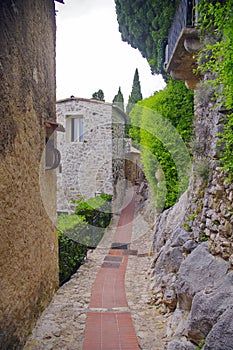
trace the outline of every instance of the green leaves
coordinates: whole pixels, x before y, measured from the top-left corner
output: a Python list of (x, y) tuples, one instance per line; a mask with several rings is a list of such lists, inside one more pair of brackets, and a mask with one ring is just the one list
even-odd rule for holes
[(91, 198), (85, 201), (83, 197), (76, 201), (77, 205), (75, 214), (58, 216), (58, 230), (59, 252), (59, 276), (61, 284), (68, 280), (70, 277), (84, 261), (88, 247), (96, 247), (103, 235), (104, 229), (109, 225), (111, 218), (111, 206), (110, 201), (112, 196), (102, 193), (97, 197)]
[(104, 97), (104, 93), (103, 90), (99, 89), (98, 91), (93, 93), (92, 95), (92, 99), (102, 101), (104, 102), (105, 101)]
[(128, 102), (126, 109), (126, 113), (129, 114), (135, 104), (136, 103), (141, 100), (142, 100), (143, 97), (141, 91), (141, 87), (139, 77), (138, 69), (135, 70), (135, 71), (132, 88), (131, 94), (130, 94)]
[[(200, 20), (200, 27), (203, 38), (203, 43), (208, 37), (210, 43), (205, 45), (199, 56), (199, 69), (204, 75), (206, 72), (210, 72), (216, 77), (212, 81), (212, 83), (215, 88), (215, 94), (216, 100), (219, 100), (229, 112), (228, 118), (224, 128), (224, 132), (219, 136), (224, 146), (224, 150), (221, 156), (221, 160), (223, 164), (223, 168), (229, 172), (229, 176), (233, 178), (233, 141), (232, 124), (233, 116), (230, 112), (233, 108), (233, 0), (227, 0), (223, 2), (217, 1), (211, 2), (207, 0), (202, 0), (200, 4), (200, 11), (201, 15)], [(202, 60), (204, 56), (206, 59)]]
[(139, 49), (143, 57), (146, 57), (151, 67), (152, 73), (165, 73), (161, 64), (162, 53), (160, 45), (162, 40), (167, 38), (169, 30), (170, 29), (179, 0), (172, 1), (168, 0), (146, 0), (142, 1), (120, 0), (115, 0), (117, 17), (119, 25), (119, 31), (121, 32), (123, 41), (127, 41), (132, 47)]
[[(76, 215), (84, 217), (86, 222), (90, 224), (93, 224), (93, 220), (95, 216), (99, 213), (103, 211), (103, 208), (108, 204), (112, 197), (111, 195), (106, 195), (108, 194), (101, 193), (100, 196), (94, 197), (82, 202), (77, 205), (75, 213)], [(109, 207), (107, 213), (111, 212), (110, 208)]]
[(225, 126), (224, 131), (220, 136), (220, 141), (225, 145), (221, 157), (221, 159), (223, 170), (226, 170), (229, 174), (229, 180), (232, 181), (233, 177), (233, 113), (232, 113), (228, 115), (228, 121), (226, 125)]
[(193, 92), (187, 89), (183, 82), (170, 80), (166, 88), (147, 99), (139, 102), (134, 108), (130, 114), (131, 124), (130, 135), (136, 142), (136, 146), (140, 145), (140, 149), (142, 153), (142, 160), (147, 179), (148, 179), (157, 204), (157, 208), (167, 208), (173, 205), (177, 201), (179, 197), (186, 189), (189, 181), (190, 161), (190, 156), (186, 146), (189, 142), (193, 131)]
[(123, 95), (121, 91), (121, 87), (120, 86), (117, 94), (117, 96), (116, 94), (113, 100), (113, 103), (123, 110), (124, 112), (124, 99)]

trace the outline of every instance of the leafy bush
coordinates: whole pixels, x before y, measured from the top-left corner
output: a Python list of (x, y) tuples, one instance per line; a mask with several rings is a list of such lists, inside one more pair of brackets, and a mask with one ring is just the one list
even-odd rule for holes
[(210, 72), (214, 78), (208, 82), (215, 88), (215, 94), (216, 100), (220, 101), (228, 112), (227, 119), (224, 130), (220, 137), (224, 150), (222, 153), (221, 158), (223, 169), (228, 171), (231, 179), (233, 178), (233, 135), (232, 131), (233, 125), (233, 62), (232, 58), (233, 56), (233, 0), (217, 1), (202, 0), (200, 3), (200, 28), (201, 30), (204, 48), (199, 55), (199, 70), (204, 74)]
[(60, 285), (67, 281), (70, 277), (84, 261), (88, 248), (95, 248), (103, 236), (104, 230), (109, 224), (111, 219), (111, 206), (110, 202), (111, 196), (102, 193), (100, 196), (91, 198), (86, 201), (85, 202), (83, 197), (75, 202), (77, 203), (76, 213), (71, 215), (62, 215), (58, 216), (58, 230), (59, 252), (59, 273)]
[(189, 181), (190, 161), (190, 155), (187, 149), (193, 132), (193, 92), (185, 87), (184, 82), (170, 80), (166, 88), (162, 91), (158, 92), (153, 96), (140, 102), (135, 106), (130, 115), (131, 124), (130, 135), (134, 140), (136, 146), (140, 147), (145, 174), (149, 182), (157, 204), (157, 208), (167, 208), (173, 205), (177, 201), (179, 197), (186, 189)]
[(153, 73), (162, 73), (166, 77), (163, 66), (164, 58), (164, 49), (167, 42), (168, 33), (174, 18), (175, 12), (180, 1), (176, 0), (172, 1), (168, 0), (146, 0), (142, 1), (122, 0), (115, 0), (117, 17), (119, 25), (119, 31), (121, 32), (122, 40), (127, 42), (134, 48), (138, 48), (142, 55), (147, 59)]
[(58, 230), (59, 252), (59, 277), (60, 285), (61, 285), (67, 281), (73, 273), (75, 273), (80, 266), (84, 262), (86, 255), (87, 251), (87, 247), (84, 245), (71, 239), (64, 234), (61, 230)]
[[(85, 220), (90, 224), (93, 224), (93, 220), (96, 215), (99, 214), (101, 215), (102, 211), (105, 214), (111, 212), (111, 209), (109, 205), (109, 202), (113, 196), (102, 193), (99, 196), (91, 198), (84, 202), (84, 198), (80, 201), (81, 200), (77, 200), (78, 204), (76, 208), (75, 214), (80, 216), (84, 216)], [(103, 227), (107, 227), (105, 226), (100, 226)], [(74, 203), (77, 201), (73, 201)]]
[(205, 344), (205, 339), (203, 339), (203, 341), (202, 339), (196, 348), (196, 350), (200, 350), (203, 349), (203, 348)]

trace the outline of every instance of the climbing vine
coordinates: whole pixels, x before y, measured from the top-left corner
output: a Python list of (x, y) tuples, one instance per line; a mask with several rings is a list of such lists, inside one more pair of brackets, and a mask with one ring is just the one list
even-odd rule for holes
[(168, 208), (176, 202), (182, 193), (186, 190), (189, 179), (189, 174), (190, 156), (188, 150), (190, 140), (193, 133), (193, 91), (187, 89), (183, 81), (177, 81), (170, 79), (165, 89), (144, 100), (140, 101), (134, 108), (130, 114), (130, 123), (131, 121), (130, 135), (133, 139), (136, 147), (140, 148), (142, 156), (142, 160), (146, 176), (150, 184), (158, 208)]
[(203, 74), (210, 73), (214, 77), (207, 82), (215, 88), (215, 98), (223, 104), (226, 114), (226, 118), (223, 132), (220, 136), (220, 141), (224, 147), (220, 159), (224, 170), (227, 170), (231, 179), (233, 178), (233, 94), (233, 0), (217, 1), (202, 0), (200, 4), (200, 26), (204, 48), (202, 50), (199, 55), (199, 69)]

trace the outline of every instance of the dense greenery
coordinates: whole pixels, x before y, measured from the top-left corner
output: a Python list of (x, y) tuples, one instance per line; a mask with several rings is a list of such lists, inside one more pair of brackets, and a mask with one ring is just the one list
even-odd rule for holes
[(202, 73), (210, 72), (214, 78), (207, 82), (215, 88), (216, 94), (216, 99), (222, 104), (224, 104), (224, 108), (228, 111), (225, 123), (225, 129), (221, 137), (221, 141), (225, 146), (221, 159), (223, 166), (223, 168), (229, 172), (230, 178), (233, 178), (233, 103), (233, 0), (217, 1), (212, 1), (202, 0), (200, 4), (200, 26), (203, 39), (204, 49), (200, 52), (199, 59), (199, 68)]
[(69, 215), (62, 215), (58, 216), (58, 229), (59, 251), (59, 276), (61, 284), (68, 280), (70, 277), (84, 261), (88, 248), (97, 246), (103, 235), (105, 228), (109, 225), (111, 218), (111, 206), (110, 202), (111, 196), (102, 193), (100, 196), (88, 199), (86, 202), (83, 197), (76, 201), (77, 205), (75, 214)]
[(124, 112), (124, 99), (123, 95), (121, 91), (121, 87), (120, 86), (117, 94), (117, 96), (116, 94), (113, 100), (113, 103), (123, 110)]
[(146, 176), (150, 183), (158, 208), (167, 208), (174, 204), (187, 187), (189, 177), (190, 165), (190, 156), (186, 146), (189, 144), (193, 130), (193, 92), (185, 87), (184, 82), (170, 80), (166, 88), (162, 91), (156, 93), (151, 97), (139, 102), (130, 113), (131, 126), (130, 135), (133, 139), (137, 147), (140, 147), (142, 154), (142, 159)]
[(87, 251), (87, 247), (85, 245), (78, 242), (73, 239), (67, 234), (67, 230), (71, 235), (71, 236), (76, 234), (75, 228), (78, 228), (80, 230), (83, 224), (82, 219), (75, 215), (60, 215), (58, 218), (58, 230), (59, 252), (59, 276), (60, 284), (62, 284), (68, 280), (73, 273), (75, 273), (79, 266), (83, 263), (86, 256)]
[(141, 91), (141, 87), (139, 77), (138, 69), (136, 68), (133, 80), (132, 90), (128, 100), (128, 103), (126, 109), (126, 113), (129, 114), (132, 109), (137, 102), (143, 99), (143, 97)]
[(169, 30), (170, 29), (179, 0), (133, 0), (115, 0), (117, 17), (120, 31), (122, 36), (122, 40), (127, 42), (134, 48), (138, 48), (140, 51), (143, 57), (147, 58), (153, 73), (165, 73), (163, 69), (163, 62), (164, 48), (167, 42), (167, 38)]
[(104, 97), (104, 93), (103, 90), (99, 89), (98, 91), (93, 93), (92, 95), (92, 99), (101, 101), (105, 101)]
[[(91, 198), (86, 201), (85, 202), (83, 196), (79, 201), (78, 199), (78, 204), (76, 208), (75, 214), (79, 216), (84, 217), (86, 222), (91, 225), (95, 225), (102, 228), (106, 227), (106, 217), (107, 215), (109, 220), (110, 218), (109, 214), (111, 213), (110, 199), (111, 201), (112, 196), (110, 195), (105, 194), (101, 193), (100, 196), (98, 196)], [(95, 217), (98, 216), (98, 221), (95, 222)]]

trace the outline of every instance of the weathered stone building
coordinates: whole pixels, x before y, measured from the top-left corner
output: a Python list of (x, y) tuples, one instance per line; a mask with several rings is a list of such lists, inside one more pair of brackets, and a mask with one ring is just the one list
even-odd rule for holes
[(0, 78), (1, 82), (0, 99), (0, 199), (1, 206), (0, 217), (1, 232), (0, 239), (0, 348), (9, 350), (21, 348), (25, 338), (38, 315), (50, 299), (58, 285), (57, 242), (57, 237), (53, 219), (56, 214), (56, 174), (54, 170), (46, 170), (44, 151), (47, 138), (52, 135), (53, 127), (56, 128), (55, 119), (55, 13), (53, 0), (22, 1), (18, 0), (11, 1), (3, 0), (0, 5), (0, 41), (1, 45), (0, 60)]
[(73, 97), (57, 102), (57, 119), (59, 123), (63, 125), (66, 131), (58, 135), (58, 148), (61, 153), (61, 164), (58, 171), (58, 212), (70, 212), (73, 208), (70, 200), (81, 198), (79, 197), (83, 196), (87, 198), (93, 197), (100, 192), (113, 195), (113, 199), (116, 206), (120, 205), (124, 195), (124, 181), (125, 177), (124, 168), (125, 163), (124, 140), (124, 131), (126, 120), (126, 115), (120, 108), (114, 105), (100, 101)]

